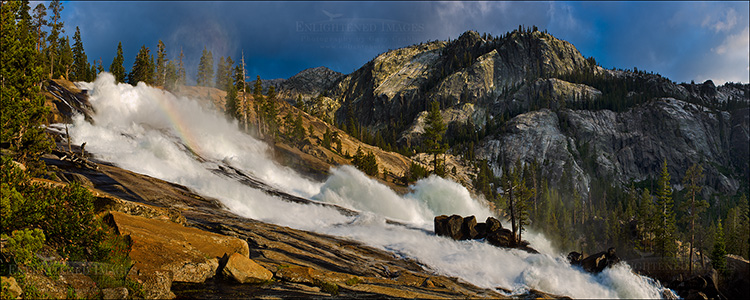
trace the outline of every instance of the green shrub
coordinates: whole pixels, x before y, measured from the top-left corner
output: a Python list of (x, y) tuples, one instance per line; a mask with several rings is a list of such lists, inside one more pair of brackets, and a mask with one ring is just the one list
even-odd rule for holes
[(339, 288), (337, 284), (326, 281), (315, 279), (313, 282), (313, 284), (321, 289), (321, 291), (328, 293), (336, 297), (339, 293)]
[(40, 184), (31, 183), (27, 174), (20, 170), (7, 158), (3, 156), (0, 174), (2, 181), (2, 228), (3, 232), (31, 228), (39, 228), (43, 230), (50, 245), (59, 249), (61, 255), (75, 259), (100, 259), (106, 255), (106, 249), (102, 249), (101, 243), (104, 239), (105, 233), (100, 219), (95, 216), (93, 204), (94, 197), (87, 189), (76, 183), (63, 187), (51, 187)]
[(114, 233), (114, 230), (108, 228), (108, 233), (100, 245), (100, 250), (107, 251), (103, 254), (102, 264), (89, 275), (97, 284), (100, 288), (107, 288), (123, 286), (126, 284), (125, 278), (132, 264), (131, 260), (128, 256), (131, 244), (127, 237), (120, 236)]
[(7, 240), (7, 244), (6, 251), (12, 255), (18, 263), (27, 264), (31, 263), (34, 258), (36, 253), (41, 249), (45, 241), (45, 236), (42, 230), (38, 229), (23, 229), (21, 230), (16, 230), (12, 232), (11, 236), (8, 236), (2, 233), (2, 238)]

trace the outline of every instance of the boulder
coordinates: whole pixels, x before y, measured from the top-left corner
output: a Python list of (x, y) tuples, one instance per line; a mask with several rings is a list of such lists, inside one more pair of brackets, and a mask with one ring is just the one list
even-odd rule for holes
[(509, 229), (501, 229), (491, 232), (487, 234), (486, 241), (492, 245), (498, 247), (503, 247), (507, 248), (514, 247), (515, 245), (512, 232)]
[(582, 260), (580, 260), (580, 266), (588, 272), (594, 273), (598, 273), (608, 267), (609, 267), (621, 261), (615, 252), (615, 248), (611, 247), (606, 251), (600, 252), (593, 255), (589, 256)]
[(143, 295), (133, 295), (135, 298), (139, 296), (145, 299), (173, 299), (177, 296), (171, 291), (171, 287), (173, 279), (173, 275), (171, 271), (159, 270), (153, 270), (141, 269), (135, 266), (133, 266), (127, 274), (126, 279), (134, 282), (139, 285)]
[(177, 224), (172, 222), (133, 216), (113, 211), (110, 215), (120, 235), (129, 235), (132, 241), (131, 251), (129, 255), (134, 262), (134, 266), (142, 270), (169, 270), (174, 281), (201, 283), (214, 276), (219, 264), (217, 259), (227, 254), (238, 253), (249, 257), (249, 249), (246, 242), (238, 238), (225, 236)]
[(488, 217), (485, 222), (487, 227), (486, 231), (488, 234), (499, 230), (502, 229), (502, 225), (500, 221), (493, 217)]
[(128, 299), (128, 292), (127, 288), (123, 287), (118, 287), (116, 288), (108, 288), (102, 289), (102, 298), (110, 300)]
[(455, 240), (459, 240), (463, 236), (462, 232), (463, 218), (458, 215), (453, 215), (449, 217), (442, 215), (444, 216), (439, 216), (434, 219), (435, 225), (435, 231), (436, 235), (450, 237)]
[(222, 270), (222, 274), (227, 277), (232, 278), (240, 283), (261, 283), (269, 280), (273, 277), (273, 273), (261, 266), (251, 259), (243, 255), (236, 253), (234, 253), (228, 256), (225, 256), (226, 264)]
[(477, 234), (475, 237), (475, 239), (482, 239), (486, 238), (487, 232), (487, 224), (485, 223), (477, 223), (475, 227)]
[(59, 278), (62, 282), (68, 286), (68, 289), (72, 289), (76, 297), (76, 298), (91, 299), (96, 298), (99, 293), (99, 290), (96, 283), (89, 277), (83, 274), (68, 273), (64, 274), (61, 274)]
[(11, 299), (15, 299), (19, 297), (23, 292), (14, 277), (6, 277), (2, 276), (4, 277), (0, 277), (0, 281), (2, 288), (2, 295), (9, 295)]
[(448, 231), (444, 228), (446, 227), (447, 219), (450, 218), (446, 215), (439, 215), (441, 216), (436, 216), (434, 219), (434, 230), (436, 235), (441, 236), (446, 236), (445, 232)]
[(580, 263), (583, 257), (583, 255), (584, 254), (573, 251), (568, 254), (567, 257), (568, 262), (572, 265), (580, 265)]
[(476, 217), (472, 215), (464, 218), (463, 219), (461, 227), (461, 233), (462, 235), (460, 239), (474, 239), (477, 237), (478, 233), (476, 229), (477, 224)]

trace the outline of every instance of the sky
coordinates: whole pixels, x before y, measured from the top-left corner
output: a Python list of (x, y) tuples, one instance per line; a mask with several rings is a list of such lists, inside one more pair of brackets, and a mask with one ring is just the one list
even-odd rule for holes
[(287, 78), (305, 69), (322, 66), (348, 75), (379, 54), (389, 50), (429, 41), (454, 39), (469, 29), (498, 36), (522, 26), (535, 26), (571, 43), (586, 57), (593, 57), (605, 68), (639, 69), (660, 74), (676, 82), (702, 82), (711, 78), (717, 85), (726, 82), (750, 82), (750, 63), (749, 2), (590, 2), (450, 2), (446, 1), (384, 2), (277, 2), (117, 1), (113, 2), (63, 1), (63, 17), (66, 33), (71, 36), (78, 25), (89, 61), (101, 59), (106, 70), (115, 56), (118, 41), (123, 43), (126, 70), (130, 68), (141, 45), (149, 47), (154, 55), (159, 39), (165, 43), (169, 58), (175, 59), (184, 51), (189, 84), (193, 83), (203, 48), (212, 51), (215, 60), (228, 56), (238, 63), (243, 51), (250, 79), (258, 75), (265, 79)]

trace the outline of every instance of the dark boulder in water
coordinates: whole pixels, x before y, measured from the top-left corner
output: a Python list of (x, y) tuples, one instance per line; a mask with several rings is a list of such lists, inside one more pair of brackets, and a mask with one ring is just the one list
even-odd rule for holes
[(474, 215), (463, 218), (463, 220), (461, 228), (462, 235), (460, 239), (464, 240), (467, 239), (475, 239), (479, 234), (476, 228), (477, 224), (476, 218)]
[(450, 237), (455, 240), (461, 240), (463, 235), (462, 230), (464, 220), (465, 219), (458, 215), (453, 215), (449, 217), (444, 215), (440, 215), (442, 216), (435, 217), (434, 222), (435, 229), (435, 233), (440, 236), (445, 236)]
[(493, 217), (488, 217), (486, 220), (487, 228), (487, 232), (493, 232), (502, 229), (502, 225), (500, 221)]
[(513, 238), (512, 232), (510, 230), (501, 228), (499, 230), (489, 233), (486, 238), (487, 242), (494, 246), (508, 248), (515, 247), (515, 242)]
[(583, 254), (579, 253), (574, 251), (575, 252), (570, 252), (567, 257), (568, 262), (572, 265), (580, 265), (580, 263), (583, 257)]
[(589, 256), (583, 259), (580, 259), (584, 256), (577, 252), (572, 252), (568, 254), (568, 258), (569, 262), (573, 265), (579, 265), (588, 272), (593, 273), (598, 273), (604, 270), (605, 268), (610, 267), (620, 262), (620, 258), (616, 255), (614, 247), (610, 247), (607, 251), (603, 251)]

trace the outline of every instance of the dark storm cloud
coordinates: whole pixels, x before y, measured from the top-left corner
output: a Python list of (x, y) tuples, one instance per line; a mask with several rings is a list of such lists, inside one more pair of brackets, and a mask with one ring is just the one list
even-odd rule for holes
[(102, 58), (106, 69), (111, 62), (119, 40), (125, 49), (126, 69), (130, 67), (139, 48), (144, 44), (155, 52), (157, 40), (164, 40), (171, 58), (176, 58), (181, 48), (185, 53), (189, 77), (193, 77), (203, 46), (213, 52), (216, 62), (220, 56), (231, 56), (236, 63), (244, 51), (249, 73), (267, 78), (287, 78), (306, 68), (324, 66), (347, 74), (376, 56), (388, 50), (432, 40), (454, 39), (468, 29), (499, 35), (523, 25), (528, 27), (534, 25), (574, 44), (584, 56), (594, 56), (604, 67), (637, 68), (660, 73), (676, 81), (702, 80), (713, 77), (717, 81), (748, 81), (747, 54), (739, 55), (747, 46), (748, 6), (746, 2), (734, 3), (711, 3), (515, 2), (218, 2), (169, 2), (66, 2), (63, 14), (68, 34), (73, 34), (76, 25), (80, 26), (88, 55), (91, 60)]

